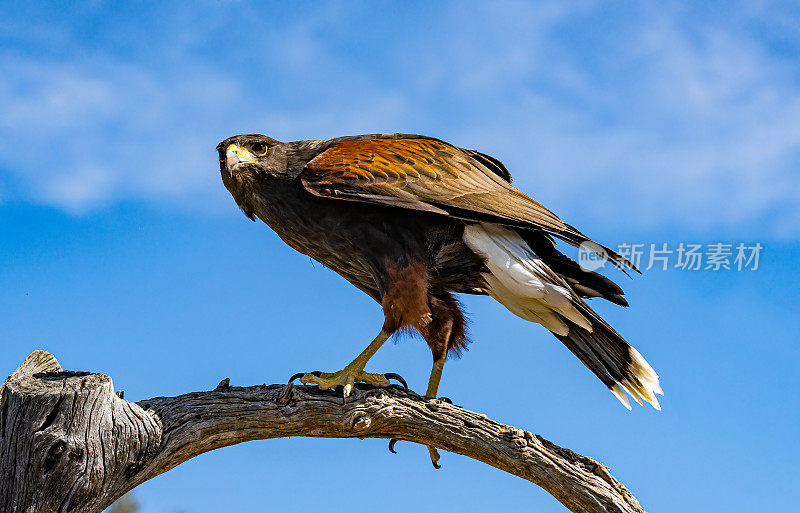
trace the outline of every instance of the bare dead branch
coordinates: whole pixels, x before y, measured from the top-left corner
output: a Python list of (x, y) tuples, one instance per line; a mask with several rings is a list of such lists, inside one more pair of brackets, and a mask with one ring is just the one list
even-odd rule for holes
[(251, 440), (294, 436), (340, 438), (394, 438), (433, 446), (478, 460), (542, 486), (574, 513), (643, 513), (635, 497), (598, 462), (560, 447), (534, 434), (490, 420), (486, 416), (437, 400), (427, 399), (398, 387), (379, 389), (357, 387), (345, 405), (334, 393), (308, 386), (276, 385), (234, 388), (224, 379), (215, 390), (172, 397), (159, 397), (132, 404), (115, 394), (111, 378), (101, 374), (64, 372), (50, 353), (39, 351), (32, 353), (0, 389), (0, 511), (13, 513), (100, 512), (133, 487), (203, 452)]

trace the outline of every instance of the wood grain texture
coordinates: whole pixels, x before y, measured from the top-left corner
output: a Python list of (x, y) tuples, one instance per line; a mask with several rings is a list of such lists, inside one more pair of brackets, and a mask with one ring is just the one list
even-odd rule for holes
[(98, 513), (135, 486), (203, 452), (251, 440), (294, 436), (340, 438), (395, 438), (437, 447), (470, 457), (540, 485), (572, 511), (588, 513), (613, 512), (626, 513), (643, 512), (636, 499), (599, 462), (560, 447), (534, 434), (490, 420), (486, 416), (434, 399), (427, 399), (394, 386), (387, 389), (356, 388), (345, 405), (334, 393), (308, 386), (276, 385), (233, 388), (225, 380), (213, 391), (196, 392), (174, 397), (159, 397), (132, 404), (115, 395), (110, 377), (100, 374), (64, 372), (41, 354), (34, 363), (20, 369), (3, 385), (0, 424), (0, 511), (12, 513)]

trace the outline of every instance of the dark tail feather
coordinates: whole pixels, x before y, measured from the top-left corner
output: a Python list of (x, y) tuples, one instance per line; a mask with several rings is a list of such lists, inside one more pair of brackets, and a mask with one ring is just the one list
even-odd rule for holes
[(643, 399), (660, 411), (660, 406), (654, 394), (663, 394), (659, 384), (658, 376), (637, 350), (631, 346), (610, 326), (592, 310), (586, 307), (587, 318), (591, 319), (592, 327), (591, 332), (568, 321), (569, 333), (563, 336), (556, 333), (556, 337), (594, 373), (629, 410), (630, 404), (623, 389), (641, 405)]

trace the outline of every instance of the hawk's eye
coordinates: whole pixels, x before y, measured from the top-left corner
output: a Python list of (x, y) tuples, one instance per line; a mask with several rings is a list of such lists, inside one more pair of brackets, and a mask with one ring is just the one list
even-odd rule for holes
[(265, 143), (261, 142), (256, 142), (251, 145), (251, 149), (255, 155), (259, 156), (263, 156), (266, 152), (267, 151), (267, 147)]

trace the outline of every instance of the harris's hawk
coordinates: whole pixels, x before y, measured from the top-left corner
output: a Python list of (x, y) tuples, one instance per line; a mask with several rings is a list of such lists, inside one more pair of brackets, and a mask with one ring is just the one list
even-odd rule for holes
[(256, 134), (230, 137), (218, 145), (222, 180), (241, 209), (252, 220), (261, 219), (290, 246), (327, 266), (381, 304), (386, 318), (379, 334), (359, 356), (338, 373), (304, 373), (300, 381), (326, 388), (341, 386), (347, 398), (355, 382), (388, 385), (387, 375), (364, 373), (365, 365), (386, 340), (400, 329), (415, 329), (426, 339), (434, 359), (426, 396), (436, 397), (445, 358), (466, 346), (465, 317), (453, 293), (488, 294), (518, 316), (545, 326), (568, 348), (630, 409), (625, 391), (639, 403), (643, 399), (659, 409), (655, 394), (662, 394), (657, 374), (641, 355), (582, 300), (596, 296), (627, 307), (622, 290), (607, 277), (583, 269), (556, 249), (555, 239), (592, 250), (622, 269), (636, 269), (627, 259), (592, 240), (511, 184), (511, 175), (499, 160), (477, 151), (464, 149), (431, 137), (403, 134), (375, 134), (285, 143)]

